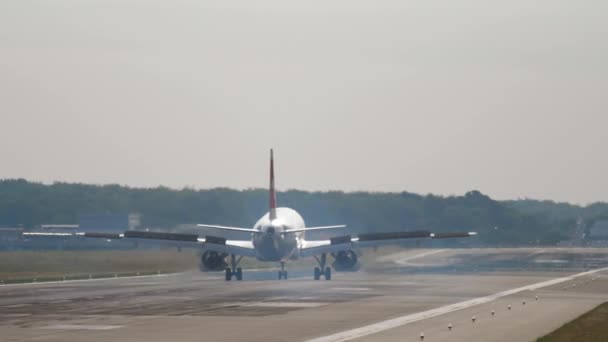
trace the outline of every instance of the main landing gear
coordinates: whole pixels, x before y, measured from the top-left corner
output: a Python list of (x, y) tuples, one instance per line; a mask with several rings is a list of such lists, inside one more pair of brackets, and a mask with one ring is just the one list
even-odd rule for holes
[(235, 255), (231, 253), (231, 267), (226, 268), (225, 271), (225, 280), (230, 282), (233, 276), (235, 277), (237, 281), (241, 281), (242, 279), (242, 268), (238, 267), (237, 269), (238, 262), (239, 263), (242, 258), (242, 256), (240, 256), (237, 260)]
[(314, 280), (320, 280), (321, 276), (324, 276), (326, 280), (331, 280), (331, 268), (328, 266), (326, 266), (326, 253), (322, 253), (320, 259), (316, 256), (314, 257), (318, 263), (320, 267), (315, 267), (314, 272)]
[(278, 278), (279, 280), (284, 279), (286, 280), (287, 278), (287, 272), (284, 268), (285, 262), (281, 262), (281, 270), (278, 271)]

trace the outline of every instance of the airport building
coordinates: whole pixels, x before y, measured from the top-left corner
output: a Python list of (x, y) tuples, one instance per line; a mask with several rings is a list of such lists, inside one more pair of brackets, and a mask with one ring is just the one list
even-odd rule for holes
[(79, 223), (77, 224), (43, 224), (38, 227), (40, 231), (51, 232), (57, 232), (72, 233), (77, 231), (90, 232), (121, 232), (139, 227), (141, 223), (141, 214), (127, 214), (105, 213), (103, 214), (90, 214), (80, 216)]
[(0, 227), (0, 241), (3, 242), (10, 241), (14, 241), (20, 239), (22, 234), (24, 230), (23, 227)]
[(80, 225), (76, 224), (43, 224), (41, 225), (40, 226), (40, 230), (46, 232), (53, 232), (72, 233), (78, 231)]
[(134, 229), (141, 225), (141, 215), (136, 213), (124, 214), (106, 213), (108, 214), (98, 214), (84, 215), (80, 217), (79, 228), (80, 231), (88, 232), (92, 231), (101, 232), (121, 232)]
[(589, 228), (589, 232), (585, 239), (588, 241), (588, 245), (595, 247), (604, 247), (608, 246), (608, 220), (598, 220), (593, 223), (593, 225)]
[(597, 240), (595, 239), (602, 240), (608, 240), (608, 220), (597, 220), (599, 221), (595, 221), (589, 231), (589, 238), (592, 239)]
[(22, 227), (4, 226), (0, 226), (0, 250), (10, 250), (19, 249), (15, 245), (21, 241), (22, 233), (24, 232), (24, 228)]

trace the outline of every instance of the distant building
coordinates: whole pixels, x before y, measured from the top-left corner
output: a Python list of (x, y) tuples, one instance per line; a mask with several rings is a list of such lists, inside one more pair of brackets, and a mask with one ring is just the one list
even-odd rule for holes
[(12, 240), (20, 238), (24, 230), (22, 227), (0, 227), (0, 241), (8, 240)]
[(593, 226), (589, 229), (589, 239), (596, 240), (608, 240), (608, 220), (599, 220), (594, 222)]
[(141, 223), (141, 214), (119, 214), (109, 213), (107, 214), (100, 214), (84, 215), (80, 217), (79, 227), (81, 231), (87, 232), (91, 231), (102, 232), (121, 232), (139, 227)]
[(39, 227), (43, 230), (75, 230), (79, 229), (79, 225), (77, 224), (43, 224)]
[(24, 232), (24, 227), (0, 227), (0, 250), (13, 250), (18, 249), (18, 245), (21, 241), (22, 237), (22, 233)]

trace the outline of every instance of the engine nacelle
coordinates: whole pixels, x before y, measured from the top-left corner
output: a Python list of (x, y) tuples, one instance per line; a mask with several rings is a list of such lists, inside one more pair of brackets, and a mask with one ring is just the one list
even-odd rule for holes
[(201, 257), (201, 262), (199, 265), (200, 271), (223, 271), (228, 265), (225, 259), (227, 256), (227, 254), (220, 253), (212, 251), (205, 251)]
[(356, 271), (360, 269), (360, 265), (357, 254), (352, 250), (347, 251), (341, 251), (336, 253), (332, 253), (332, 257), (334, 257), (334, 261), (331, 266), (337, 271)]

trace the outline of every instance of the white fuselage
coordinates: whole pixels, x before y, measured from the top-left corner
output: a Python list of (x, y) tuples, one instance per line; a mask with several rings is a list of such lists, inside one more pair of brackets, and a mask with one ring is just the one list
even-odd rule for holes
[(284, 207), (276, 208), (276, 218), (270, 220), (270, 213), (267, 213), (257, 221), (253, 228), (260, 233), (252, 233), (252, 242), (254, 246), (259, 260), (268, 261), (285, 261), (289, 259), (296, 259), (298, 256), (298, 245), (304, 236), (304, 232), (284, 233), (287, 230), (300, 229), (305, 228), (305, 222), (299, 213), (292, 209)]

